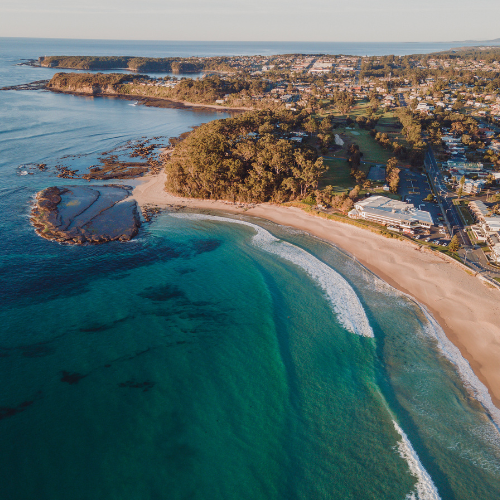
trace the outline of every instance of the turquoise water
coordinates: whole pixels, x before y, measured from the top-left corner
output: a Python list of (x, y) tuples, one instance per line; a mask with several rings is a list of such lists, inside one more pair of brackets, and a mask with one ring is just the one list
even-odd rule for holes
[[(497, 410), (489, 405), (487, 393), (433, 321), (419, 305), (382, 282), (344, 252), (306, 234), (260, 220), (217, 213), (164, 213), (143, 228), (134, 242), (82, 247), (60, 246), (37, 237), (28, 222), (29, 202), (38, 189), (60, 183), (51, 167), (67, 154), (78, 154), (71, 164), (84, 171), (100, 152), (145, 136), (173, 136), (222, 114), (146, 108), (111, 99), (85, 99), (42, 92), (0, 92), (0, 232), (3, 238), (0, 247), (0, 499), (276, 499), (496, 499), (500, 490), (500, 446)], [(1, 82), (18, 80), (33, 68), (12, 67), (7, 59), (0, 59)], [(49, 171), (20, 176), (18, 166), (45, 161)]]

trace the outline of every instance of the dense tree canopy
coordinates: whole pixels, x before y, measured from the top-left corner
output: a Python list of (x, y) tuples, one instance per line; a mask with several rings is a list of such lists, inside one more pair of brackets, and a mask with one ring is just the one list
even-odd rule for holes
[(165, 166), (167, 176), (166, 189), (177, 195), (200, 198), (263, 202), (268, 201), (282, 202), (306, 196), (317, 187), (318, 179), (324, 171), (322, 158), (318, 158), (314, 149), (299, 144), (289, 139), (290, 134), (281, 130), (284, 123), (291, 128), (300, 128), (303, 116), (288, 112), (260, 111), (249, 113), (233, 118), (207, 123), (194, 130), (188, 137), (177, 145)]

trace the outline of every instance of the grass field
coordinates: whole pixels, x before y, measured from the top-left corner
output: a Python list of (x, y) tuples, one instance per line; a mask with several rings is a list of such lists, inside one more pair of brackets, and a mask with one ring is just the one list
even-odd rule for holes
[[(354, 125), (351, 130), (347, 128), (337, 128), (333, 131), (338, 135), (347, 143), (354, 143), (358, 145), (363, 155), (361, 160), (365, 162), (380, 163), (385, 164), (393, 155), (391, 151), (385, 149), (377, 143), (367, 130), (361, 129)], [(346, 158), (346, 148), (341, 149), (332, 156)]]
[[(329, 168), (322, 177), (318, 187), (321, 189), (328, 185), (332, 185), (337, 192), (344, 192), (348, 189), (352, 189), (356, 184), (355, 180), (350, 174), (350, 167), (348, 163), (345, 159), (324, 159), (324, 164)], [(366, 173), (369, 171), (369, 165), (365, 165), (361, 164), (360, 169)]]
[(332, 185), (336, 191), (341, 191), (343, 192), (347, 189), (353, 188), (355, 184), (355, 180), (350, 175), (350, 167), (345, 159), (324, 159), (324, 163), (328, 170), (323, 174), (318, 187), (321, 189), (328, 185)]

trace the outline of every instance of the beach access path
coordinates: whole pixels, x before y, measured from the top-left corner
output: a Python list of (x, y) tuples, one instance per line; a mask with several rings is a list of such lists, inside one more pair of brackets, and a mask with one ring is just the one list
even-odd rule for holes
[(298, 208), (281, 206), (265, 203), (257, 205), (244, 211), (233, 204), (217, 201), (182, 198), (171, 195), (164, 190), (166, 174), (162, 172), (158, 175), (144, 177), (132, 194), (140, 206), (151, 204), (160, 207), (180, 206), (196, 209), (212, 209), (258, 217), (302, 230), (331, 243), (350, 253), (362, 264), (390, 285), (411, 296), (428, 309), (444, 330), (449, 340), (455, 344), (483, 384), (488, 388), (494, 404), (500, 409), (500, 290), (480, 280), (460, 267), (432, 252), (420, 250), (420, 247), (410, 242), (387, 238), (355, 226), (310, 215)]

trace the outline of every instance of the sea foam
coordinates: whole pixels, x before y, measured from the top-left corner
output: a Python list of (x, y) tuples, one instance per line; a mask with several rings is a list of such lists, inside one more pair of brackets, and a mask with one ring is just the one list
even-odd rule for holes
[(428, 338), (435, 340), (437, 348), (441, 355), (454, 365), (456, 371), (466, 389), (483, 407), (494, 425), (497, 432), (497, 440), (500, 432), (500, 411), (493, 402), (487, 388), (479, 379), (472, 369), (469, 363), (462, 355), (459, 349), (450, 341), (442, 328), (430, 313), (425, 306), (410, 295), (400, 291), (381, 279), (361, 264), (360, 264), (372, 277), (372, 288), (394, 298), (405, 298), (420, 309), (426, 320), (421, 322), (422, 334)]
[(290, 243), (278, 239), (266, 230), (255, 224), (246, 221), (217, 216), (202, 214), (194, 214), (178, 213), (169, 215), (174, 217), (201, 220), (208, 220), (233, 223), (248, 226), (254, 229), (256, 233), (252, 240), (253, 245), (267, 252), (278, 256), (300, 267), (312, 278), (317, 282), (322, 289), (343, 327), (352, 333), (366, 337), (375, 337), (364, 309), (358, 296), (349, 284), (341, 275), (306, 251)]
[(397, 445), (400, 456), (405, 459), (409, 467), (410, 472), (417, 480), (414, 491), (413, 491), (406, 496), (406, 500), (441, 500), (436, 487), (433, 482), (431, 477), (423, 466), (417, 454), (407, 436), (398, 424), (393, 420), (394, 427), (401, 437), (401, 441), (399, 441)]
[(420, 307), (426, 317), (427, 323), (423, 325), (424, 333), (437, 341), (437, 346), (442, 355), (450, 361), (455, 367), (466, 388), (473, 396), (478, 401), (479, 401), (489, 415), (498, 430), (500, 431), (500, 410), (495, 406), (485, 385), (481, 382), (472, 369), (468, 361), (462, 355), (460, 351), (447, 337), (444, 331), (436, 320), (432, 316), (423, 305), (417, 303)]

